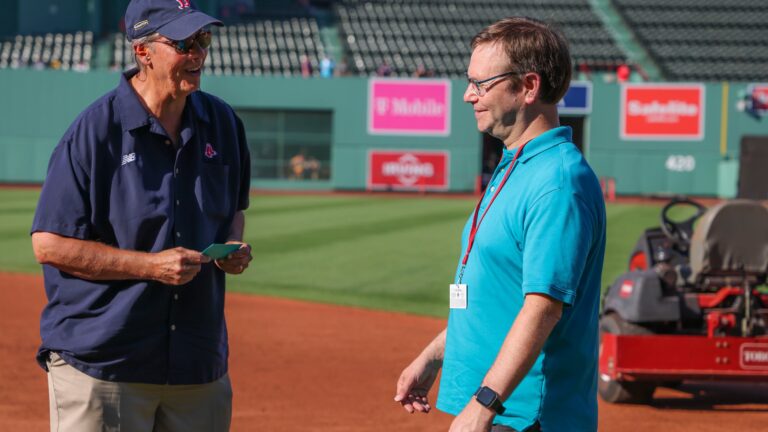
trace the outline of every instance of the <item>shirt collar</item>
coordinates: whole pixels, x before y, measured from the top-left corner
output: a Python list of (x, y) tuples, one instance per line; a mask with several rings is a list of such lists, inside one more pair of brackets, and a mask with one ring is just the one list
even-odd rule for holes
[[(150, 124), (150, 114), (141, 103), (138, 96), (129, 81), (132, 77), (138, 73), (138, 69), (134, 68), (121, 74), (121, 79), (116, 91), (116, 98), (120, 109), (119, 114), (123, 132), (139, 128)], [(202, 98), (197, 93), (199, 92), (194, 92), (187, 97), (186, 112), (190, 105), (194, 111), (194, 117), (207, 123), (210, 121), (206, 111), (203, 106)]]
[[(535, 156), (557, 145), (567, 142), (571, 142), (572, 138), (572, 129), (568, 126), (561, 126), (549, 130), (541, 134), (527, 143), (519, 157), (520, 163), (525, 163)], [(511, 161), (518, 148), (509, 150), (504, 147), (503, 152), (502, 161)]]

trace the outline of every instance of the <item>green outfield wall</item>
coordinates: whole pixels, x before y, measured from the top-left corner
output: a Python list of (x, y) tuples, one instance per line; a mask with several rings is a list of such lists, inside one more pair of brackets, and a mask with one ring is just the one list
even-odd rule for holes
[[(465, 85), (462, 80), (450, 80), (450, 132), (445, 135), (401, 134), (373, 134), (369, 133), (368, 108), (369, 79), (365, 78), (310, 79), (275, 77), (232, 76), (204, 78), (203, 88), (225, 100), (242, 115), (256, 164), (266, 149), (290, 149), (292, 154), (303, 139), (308, 149), (323, 147), (323, 174), (316, 179), (295, 180), (285, 176), (286, 166), (273, 178), (253, 178), (253, 186), (261, 188), (285, 189), (363, 190), (368, 186), (368, 155), (371, 150), (442, 152), (448, 155), (446, 192), (474, 191), (481, 169), (482, 137), (477, 131), (471, 107), (462, 101)], [(624, 139), (620, 130), (620, 85), (594, 81), (591, 113), (584, 115), (584, 151), (599, 176), (614, 179), (618, 194), (685, 194), (729, 197), (735, 195), (739, 164), (739, 142), (744, 135), (768, 135), (768, 122), (739, 110), (747, 84), (705, 83), (702, 136), (694, 140)], [(48, 157), (62, 134), (83, 108), (116, 85), (120, 75), (112, 71), (82, 73), (58, 71), (0, 70), (0, 183), (38, 183), (44, 180)], [(327, 119), (331, 123), (325, 128), (300, 119)], [(270, 118), (284, 119), (280, 128), (268, 122)], [(287, 164), (289, 153), (279, 159)], [(278, 144), (267, 142), (273, 138)]]

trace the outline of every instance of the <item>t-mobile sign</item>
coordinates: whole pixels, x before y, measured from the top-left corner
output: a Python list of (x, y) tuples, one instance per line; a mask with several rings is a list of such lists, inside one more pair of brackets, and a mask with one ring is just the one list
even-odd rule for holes
[(369, 83), (368, 106), (368, 133), (373, 134), (427, 135), (445, 136), (450, 134), (450, 80), (371, 79)]
[(372, 150), (368, 152), (368, 174), (367, 183), (368, 189), (421, 190), (447, 190), (449, 182), (449, 153), (442, 151), (394, 151)]
[(621, 125), (620, 130), (621, 138), (632, 140), (702, 140), (704, 136), (704, 109), (705, 103), (704, 96), (705, 90), (703, 85), (697, 84), (624, 84), (621, 90)]

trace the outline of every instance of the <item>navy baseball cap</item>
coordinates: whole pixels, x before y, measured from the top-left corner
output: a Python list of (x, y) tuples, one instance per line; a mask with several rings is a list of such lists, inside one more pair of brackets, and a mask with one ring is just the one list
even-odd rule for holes
[(126, 37), (131, 41), (157, 32), (171, 40), (183, 40), (193, 35), (205, 26), (214, 25), (222, 26), (222, 22), (197, 10), (189, 0), (131, 0), (125, 14)]

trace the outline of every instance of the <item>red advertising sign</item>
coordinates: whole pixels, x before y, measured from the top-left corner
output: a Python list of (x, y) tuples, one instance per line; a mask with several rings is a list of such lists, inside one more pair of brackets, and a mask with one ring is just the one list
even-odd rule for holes
[(704, 118), (704, 86), (699, 84), (626, 84), (622, 86), (621, 99), (620, 133), (622, 139), (635, 140), (702, 140), (704, 136), (703, 122)]
[(768, 344), (764, 343), (743, 343), (740, 348), (740, 364), (743, 369), (755, 369), (768, 370)]
[(368, 152), (368, 174), (367, 185), (368, 189), (419, 190), (447, 190), (449, 183), (449, 153), (442, 151), (394, 151), (372, 150)]

